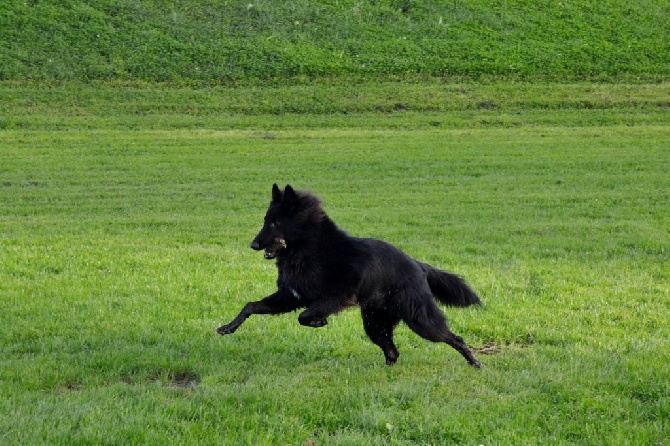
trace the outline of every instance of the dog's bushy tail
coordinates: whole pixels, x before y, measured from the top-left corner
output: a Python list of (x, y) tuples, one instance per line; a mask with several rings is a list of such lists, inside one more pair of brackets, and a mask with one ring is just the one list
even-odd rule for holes
[(446, 305), (451, 306), (464, 307), (472, 305), (483, 305), (477, 294), (473, 291), (461, 277), (451, 273), (436, 269), (427, 264), (419, 262), (420, 265), (427, 274), (427, 280), (432, 293), (438, 301)]

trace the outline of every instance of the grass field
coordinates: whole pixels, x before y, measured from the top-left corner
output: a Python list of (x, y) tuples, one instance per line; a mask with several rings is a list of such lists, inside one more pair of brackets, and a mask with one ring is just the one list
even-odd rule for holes
[[(320, 445), (509, 444), (670, 445), (670, 150), (670, 91), (667, 84), (627, 86), (569, 85), (419, 85), (333, 86), (238, 90), (7, 85), (0, 85), (0, 357), (0, 444), (311, 444)], [(453, 349), (423, 341), (403, 326), (396, 333), (401, 357), (395, 367), (386, 367), (380, 350), (366, 339), (357, 310), (340, 314), (319, 330), (299, 326), (295, 315), (251, 318), (234, 336), (219, 337), (213, 329), (235, 315), (243, 303), (272, 292), (276, 269), (247, 246), (260, 226), (273, 181), (311, 189), (324, 199), (327, 212), (353, 235), (380, 237), (401, 247), (412, 256), (463, 275), (484, 300), (484, 309), (447, 309), (452, 328), (477, 350), (485, 368), (474, 371)]]

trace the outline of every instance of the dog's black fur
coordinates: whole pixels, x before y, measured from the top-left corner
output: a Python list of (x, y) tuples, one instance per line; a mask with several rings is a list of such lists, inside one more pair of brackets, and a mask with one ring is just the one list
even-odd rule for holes
[(327, 324), (327, 318), (349, 306), (360, 305), (364, 328), (370, 339), (381, 348), (389, 365), (394, 364), (400, 355), (393, 341), (393, 329), (402, 320), (416, 333), (430, 341), (447, 343), (455, 349), (474, 367), (481, 366), (463, 340), (449, 330), (444, 315), (435, 303), (433, 296), (446, 305), (462, 307), (481, 303), (479, 298), (460, 277), (437, 269), (411, 258), (397, 248), (380, 240), (352, 237), (338, 228), (322, 209), (320, 200), (312, 194), (295, 190), (288, 184), (282, 192), (275, 183), (272, 189), (272, 200), (266, 214), (264, 225), (250, 246), (255, 250), (265, 250), (265, 259), (275, 259), (278, 270), (277, 291), (261, 300), (247, 303), (236, 318), (216, 330), (223, 335), (233, 333), (252, 314), (277, 314), (307, 308), (298, 315), (299, 324), (312, 327), (321, 327)]

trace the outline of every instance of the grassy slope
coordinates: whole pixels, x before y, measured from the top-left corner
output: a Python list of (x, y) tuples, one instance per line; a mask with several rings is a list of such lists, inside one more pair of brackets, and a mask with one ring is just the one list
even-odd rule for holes
[[(198, 107), (206, 97), (228, 99), (221, 90), (99, 90), (78, 88), (1, 90), (14, 113), (0, 140), (0, 290), (1, 301), (0, 436), (2, 444), (301, 444), (311, 438), (318, 444), (659, 444), (670, 437), (668, 238), (669, 171), (667, 109), (654, 103), (668, 99), (663, 85), (585, 92), (587, 85), (565, 89), (584, 92), (584, 103), (611, 104), (609, 108), (547, 107), (561, 92), (522, 85), (518, 89), (464, 86), (462, 109), (425, 112), (351, 113), (344, 115), (220, 115)], [(300, 328), (293, 315), (252, 319), (232, 337), (219, 338), (212, 329), (232, 316), (245, 301), (271, 291), (274, 267), (246, 247), (259, 225), (272, 181), (289, 182), (321, 193), (334, 220), (355, 234), (389, 239), (416, 257), (463, 274), (485, 299), (486, 309), (448, 310), (453, 329), (474, 346), (495, 345), (500, 353), (480, 356), (487, 368), (475, 372), (449, 347), (428, 344), (402, 327), (398, 330), (399, 364), (387, 369), (377, 348), (366, 340), (356, 311), (338, 315), (322, 330)], [(504, 91), (497, 110), (477, 106), (493, 91)], [(261, 90), (270, 104), (289, 90)], [(395, 85), (378, 86), (378, 98), (392, 97)], [(404, 98), (420, 97), (422, 86), (404, 88)], [(324, 126), (331, 119), (346, 124)]]
[(412, 0), (383, 0), (374, 2), (293, 0), (284, 2), (258, 1), (148, 1), (112, 0), (44, 2), (9, 0), (0, 3), (0, 80), (129, 80), (215, 83), (284, 81), (314, 78), (403, 78), (446, 76), (478, 78), (489, 76), (541, 80), (590, 79), (667, 79), (670, 69), (670, 11), (667, 3), (650, 0), (631, 2), (627, 0), (544, 2), (434, 0), (426, 3)]

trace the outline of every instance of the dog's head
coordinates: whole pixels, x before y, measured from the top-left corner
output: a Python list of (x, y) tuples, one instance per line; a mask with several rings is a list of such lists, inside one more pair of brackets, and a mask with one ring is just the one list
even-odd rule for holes
[(318, 222), (323, 214), (318, 198), (308, 193), (296, 191), (288, 184), (282, 192), (275, 183), (272, 188), (272, 200), (266, 213), (263, 226), (258, 234), (249, 246), (256, 251), (265, 250), (264, 259), (275, 259), (283, 251), (290, 248), (294, 243), (298, 242), (306, 224)]

